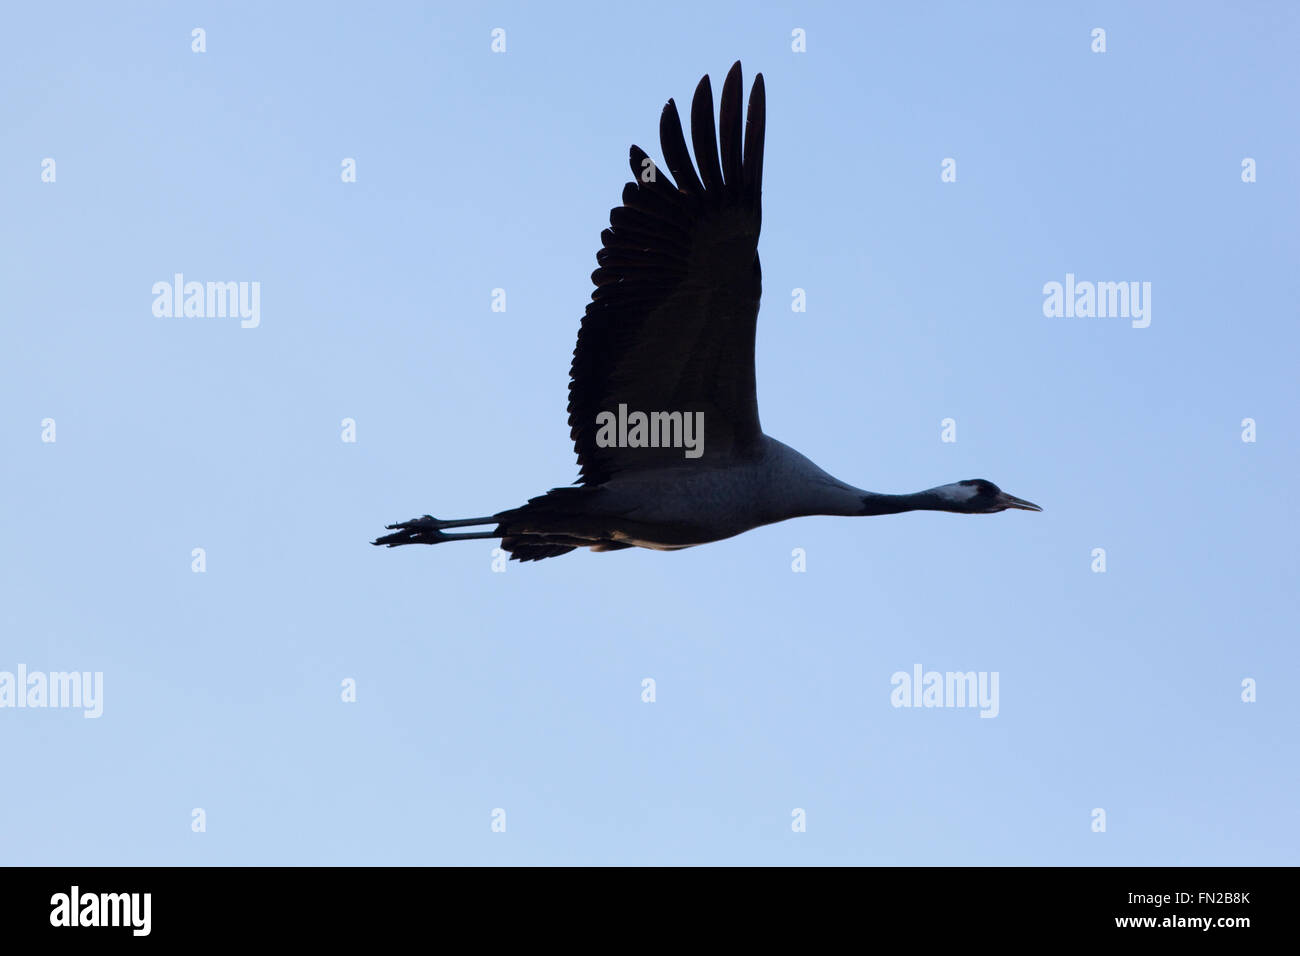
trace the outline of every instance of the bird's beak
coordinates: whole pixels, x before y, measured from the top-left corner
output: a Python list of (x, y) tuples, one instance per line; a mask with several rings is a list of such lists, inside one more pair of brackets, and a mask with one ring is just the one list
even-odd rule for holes
[(1033, 503), (1002, 492), (998, 496), (997, 501), (1005, 509), (1016, 509), (1037, 512), (1044, 510), (1039, 506)]

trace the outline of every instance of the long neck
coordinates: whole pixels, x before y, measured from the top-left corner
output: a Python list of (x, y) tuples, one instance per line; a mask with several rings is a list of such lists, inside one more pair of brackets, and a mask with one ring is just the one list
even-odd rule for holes
[(770, 482), (770, 520), (782, 520), (792, 517), (818, 515), (857, 516), (882, 515), (921, 510), (952, 510), (949, 504), (933, 488), (909, 494), (894, 495), (869, 492), (843, 482), (821, 469), (803, 455), (767, 436), (768, 450), (763, 473)]
[(908, 494), (883, 494), (861, 491), (860, 508), (851, 514), (865, 516), (883, 515), (922, 510), (941, 511), (950, 510), (947, 504), (932, 489)]
[(793, 509), (797, 515), (875, 516), (922, 510), (939, 511), (953, 510), (950, 503), (932, 489), (906, 494), (884, 494), (865, 491), (827, 476), (830, 480), (820, 480), (812, 483)]

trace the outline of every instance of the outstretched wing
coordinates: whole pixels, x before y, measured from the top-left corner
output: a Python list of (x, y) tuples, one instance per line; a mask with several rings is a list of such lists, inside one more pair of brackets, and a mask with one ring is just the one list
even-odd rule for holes
[[(739, 61), (726, 76), (720, 103), (721, 163), (713, 119), (713, 99), (708, 75), (697, 85), (691, 109), (691, 132), (699, 173), (693, 166), (674, 102), (670, 98), (660, 119), (662, 153), (675, 184), (635, 145), (629, 151), (634, 180), (623, 188), (623, 205), (612, 210), (592, 278), (596, 286), (582, 322), (570, 370), (569, 421), (584, 485), (601, 484), (620, 472), (681, 465), (718, 463), (752, 454), (761, 438), (755, 384), (753, 345), (762, 284), (757, 249), (761, 220), (761, 181), (765, 118), (763, 76), (757, 75), (749, 99), (742, 150), (742, 81)], [(680, 413), (704, 424), (702, 457), (685, 458), (683, 447), (620, 447), (597, 422), (603, 412), (618, 417), (622, 405), (626, 413)]]

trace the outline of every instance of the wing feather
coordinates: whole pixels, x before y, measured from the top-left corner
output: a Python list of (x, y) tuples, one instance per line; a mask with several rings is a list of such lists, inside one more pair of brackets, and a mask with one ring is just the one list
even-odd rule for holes
[[(757, 246), (761, 225), (761, 176), (765, 118), (762, 75), (757, 76), (749, 99), (748, 117), (741, 116), (742, 84), (740, 64), (735, 63), (724, 82), (719, 111), (720, 145), (713, 119), (712, 89), (707, 75), (697, 86), (691, 107), (691, 132), (698, 175), (685, 139), (675, 103), (670, 99), (661, 114), (660, 138), (667, 174), (634, 145), (628, 153), (634, 180), (623, 188), (622, 205), (610, 211), (610, 228), (603, 230), (592, 280), (595, 288), (582, 322), (570, 372), (569, 421), (584, 485), (601, 484), (627, 471), (717, 463), (755, 453), (761, 438), (754, 379), (754, 340), (761, 285)], [(596, 416), (616, 412), (621, 404), (630, 412), (704, 413), (704, 459), (685, 460), (682, 448), (602, 447)]]

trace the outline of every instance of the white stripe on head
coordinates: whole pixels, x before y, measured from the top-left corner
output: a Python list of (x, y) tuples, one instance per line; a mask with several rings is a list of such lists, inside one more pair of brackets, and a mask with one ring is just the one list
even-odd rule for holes
[(939, 496), (955, 503), (964, 503), (969, 501), (979, 494), (979, 488), (975, 485), (966, 485), (959, 483), (954, 483), (935, 488), (934, 492)]

